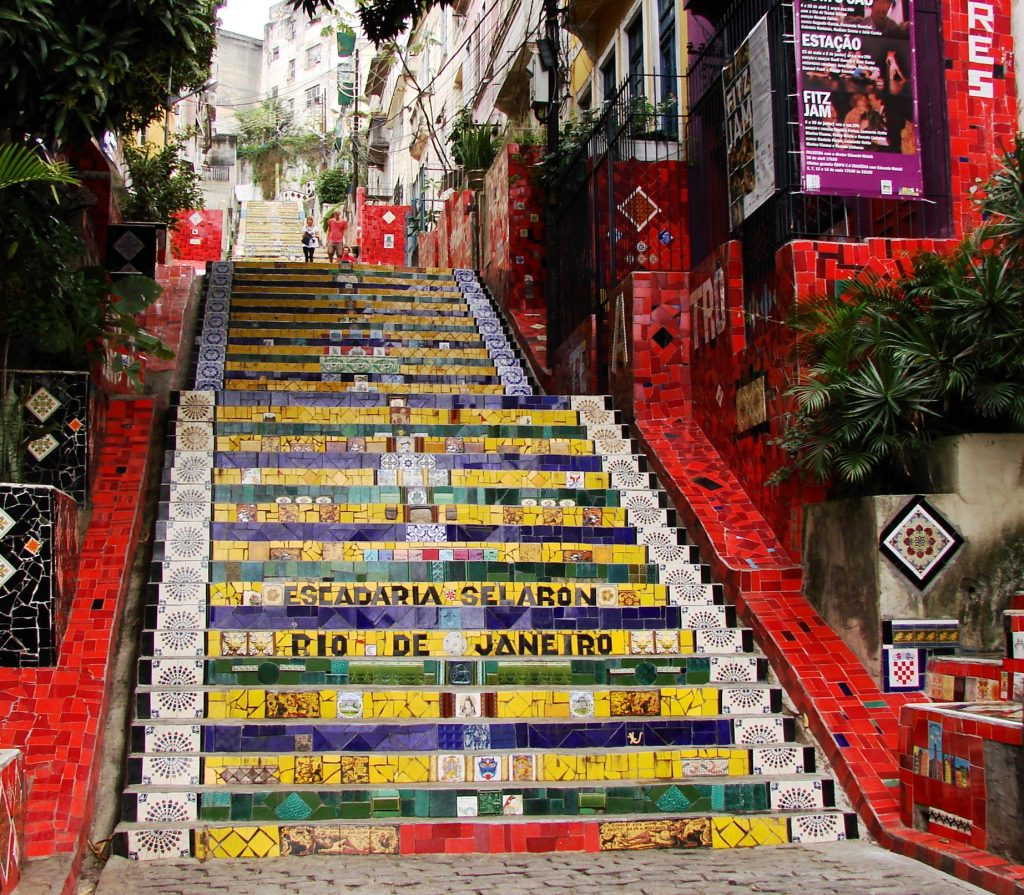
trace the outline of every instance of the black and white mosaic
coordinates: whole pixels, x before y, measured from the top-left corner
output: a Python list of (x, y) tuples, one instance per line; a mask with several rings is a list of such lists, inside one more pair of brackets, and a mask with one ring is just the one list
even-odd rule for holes
[(7, 667), (51, 666), (57, 662), (60, 642), (67, 625), (77, 561), (77, 507), (69, 496), (51, 487), (2, 484), (0, 488), (0, 638), (0, 665)]

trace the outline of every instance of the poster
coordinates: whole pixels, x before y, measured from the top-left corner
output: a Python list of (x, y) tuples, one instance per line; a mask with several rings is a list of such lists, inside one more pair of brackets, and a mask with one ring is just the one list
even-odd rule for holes
[(767, 17), (763, 17), (736, 51), (731, 62), (723, 69), (723, 85), (726, 115), (725, 121), (731, 227), (736, 227), (775, 192), (774, 150), (770, 66)]
[(876, 0), (856, 5), (842, 0), (794, 0), (794, 14), (803, 192), (830, 195), (870, 197), (921, 197), (922, 173), (918, 141), (914, 40), (910, 0)]

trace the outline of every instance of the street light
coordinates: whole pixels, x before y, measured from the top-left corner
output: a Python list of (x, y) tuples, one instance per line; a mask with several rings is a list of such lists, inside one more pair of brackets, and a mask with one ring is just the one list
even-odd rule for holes
[(169, 143), (170, 123), (171, 109), (177, 104), (198, 94), (206, 92), (216, 87), (219, 82), (215, 79), (211, 79), (199, 87), (183, 95), (174, 97), (170, 96), (171, 78), (169, 75), (168, 84), (168, 97), (165, 110), (164, 135), (164, 144), (166, 147)]

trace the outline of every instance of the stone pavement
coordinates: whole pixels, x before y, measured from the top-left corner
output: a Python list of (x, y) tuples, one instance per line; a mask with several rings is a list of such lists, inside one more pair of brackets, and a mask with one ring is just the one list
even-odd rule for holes
[(169, 861), (137, 862), (114, 857), (106, 864), (93, 895), (185, 895), (229, 893), (233, 895), (320, 895), (357, 892), (361, 895), (492, 895), (527, 895), (540, 892), (583, 894), (621, 891), (630, 895), (739, 895), (746, 892), (767, 895), (970, 895), (983, 890), (861, 840), (842, 843), (734, 850), (675, 850), (580, 854), (574, 853), (467, 855), (302, 857), (269, 860)]

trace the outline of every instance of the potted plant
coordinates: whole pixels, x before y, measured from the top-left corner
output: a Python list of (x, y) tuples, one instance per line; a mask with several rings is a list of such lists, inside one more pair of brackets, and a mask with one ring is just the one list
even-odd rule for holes
[(453, 160), (465, 170), (465, 184), (468, 188), (478, 190), (482, 188), (484, 175), (493, 163), (497, 153), (496, 136), (497, 126), (486, 123), (475, 123), (468, 108), (462, 108), (457, 115), (448, 138)]
[(167, 229), (173, 226), (174, 215), (179, 211), (203, 208), (204, 203), (200, 176), (193, 166), (182, 159), (181, 154), (184, 140), (191, 136), (191, 132), (184, 132), (162, 147), (155, 147), (147, 143), (139, 145), (129, 141), (124, 142), (122, 150), (126, 171), (125, 183), (118, 192), (118, 200), (125, 221), (140, 222), (154, 222), (157, 228), (158, 251), (161, 261), (165, 261)]

